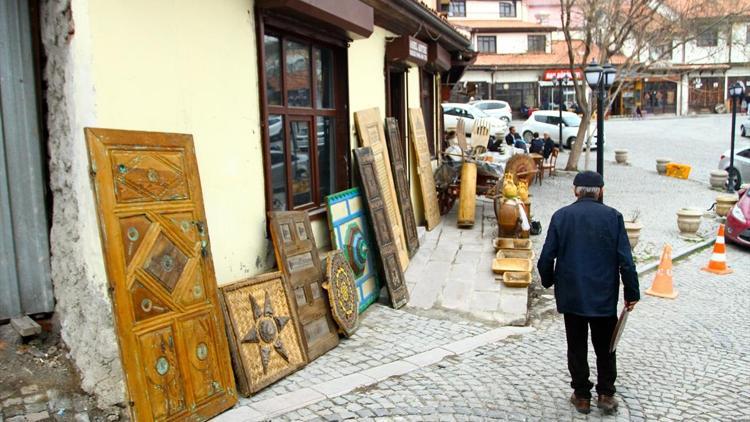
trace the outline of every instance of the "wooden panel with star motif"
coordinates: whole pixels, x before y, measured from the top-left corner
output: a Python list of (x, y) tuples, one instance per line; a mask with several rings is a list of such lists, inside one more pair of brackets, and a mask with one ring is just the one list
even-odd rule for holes
[(292, 295), (299, 317), (307, 357), (310, 362), (338, 345), (339, 339), (337, 327), (332, 317), (327, 295), (322, 286), (324, 275), (309, 218), (305, 211), (276, 211), (269, 212), (271, 235), (278, 267), (285, 275), (292, 289)]
[(220, 298), (226, 322), (226, 328), (238, 390), (243, 396), (248, 396), (303, 367), (307, 360), (301, 337), (298, 318), (291, 300), (291, 292), (282, 272), (272, 272), (220, 287)]
[(357, 159), (359, 174), (369, 213), (370, 220), (372, 223), (381, 259), (380, 263), (389, 294), (392, 307), (398, 309), (407, 303), (409, 299), (409, 293), (406, 285), (402, 268), (392, 233), (383, 198), (382, 189), (378, 179), (375, 175), (375, 160), (370, 147), (356, 148), (354, 152)]
[(406, 177), (407, 173), (407, 169), (402, 142), (397, 119), (392, 117), (386, 118), (386, 136), (396, 189), (400, 207), (404, 233), (406, 240), (406, 244), (410, 259), (419, 249), (419, 243), (416, 223), (411, 199), (409, 182)]
[(218, 299), (208, 231), (193, 142), (191, 135), (87, 128), (85, 132), (89, 151), (93, 185), (96, 195), (101, 236), (117, 334), (125, 376), (131, 420), (142, 421), (205, 420), (232, 406), (237, 400), (223, 318)]
[(355, 276), (347, 260), (342, 251), (338, 250), (334, 250), (329, 253), (326, 262), (326, 281), (323, 286), (327, 290), (334, 319), (337, 323), (341, 332), (347, 337), (351, 337), (356, 332), (359, 323), (358, 314), (359, 300), (357, 292), (357, 287), (355, 283)]

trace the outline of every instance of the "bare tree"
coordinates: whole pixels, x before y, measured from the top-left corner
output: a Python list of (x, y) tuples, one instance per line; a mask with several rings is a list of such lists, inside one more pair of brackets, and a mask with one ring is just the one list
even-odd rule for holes
[[(573, 77), (577, 101), (583, 113), (582, 119), (577, 136), (577, 140), (584, 140), (591, 122), (593, 102), (587, 98), (586, 83), (577, 84), (575, 69), (583, 69), (593, 59), (600, 63), (610, 62), (616, 65), (618, 80), (624, 80), (623, 76), (631, 76), (652, 68), (669, 65), (665, 59), (671, 58), (673, 53), (702, 35), (716, 31), (725, 33), (731, 41), (731, 24), (740, 16), (750, 13), (750, 2), (744, 0), (560, 0), (562, 29), (567, 47), (570, 73)], [(575, 142), (566, 165), (566, 170), (577, 170), (584, 142)], [(627, 83), (621, 83), (605, 96), (605, 111)], [(719, 54), (720, 48), (707, 50), (708, 54)]]

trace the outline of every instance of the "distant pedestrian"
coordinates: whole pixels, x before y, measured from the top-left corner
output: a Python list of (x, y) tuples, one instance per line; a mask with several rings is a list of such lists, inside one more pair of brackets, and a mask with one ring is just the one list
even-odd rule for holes
[(589, 380), (589, 367), (587, 359), (588, 329), (591, 328), (591, 339), (596, 354), (598, 406), (606, 414), (614, 413), (619, 405), (614, 397), (617, 373), (616, 364), (616, 352), (609, 353), (610, 342), (617, 322), (617, 307), (620, 278), (624, 287), (625, 306), (630, 312), (640, 298), (638, 278), (624, 226), (623, 216), (616, 210), (598, 202), (603, 192), (603, 179), (597, 172), (585, 171), (574, 177), (574, 190), (577, 201), (556, 211), (552, 216), (546, 239), (537, 266), (544, 288), (553, 286), (558, 311), (564, 315), (567, 344), (567, 361), (572, 380), (570, 384), (574, 391), (570, 400), (578, 412), (586, 414), (590, 412), (591, 390), (593, 385)]
[(501, 147), (502, 143), (502, 140), (497, 138), (494, 136), (490, 136), (488, 142), (487, 146), (487, 150), (493, 152), (500, 152)]
[(637, 119), (641, 119), (643, 118), (642, 111), (639, 105), (637, 105), (635, 111), (635, 118)]
[(530, 144), (529, 151), (531, 153), (543, 154), (544, 146), (544, 140), (543, 140), (539, 138), (539, 134), (538, 132), (534, 132), (533, 137)]
[(516, 140), (521, 139), (521, 137), (516, 131), (516, 130), (515, 126), (510, 126), (509, 131), (505, 138), (506, 144), (512, 146), (515, 144)]
[(528, 146), (524, 140), (520, 137), (516, 138), (513, 147), (524, 151), (524, 153), (528, 153)]
[(543, 149), (542, 156), (543, 154), (545, 160), (548, 159), (556, 145), (554, 141), (550, 136), (549, 132), (544, 132), (543, 137)]

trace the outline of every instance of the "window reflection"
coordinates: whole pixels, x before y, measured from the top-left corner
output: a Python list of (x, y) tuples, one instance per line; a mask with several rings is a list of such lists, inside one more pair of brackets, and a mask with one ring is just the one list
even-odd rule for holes
[(316, 108), (334, 108), (333, 89), (333, 53), (331, 49), (325, 48), (316, 48), (313, 50), (314, 56), (316, 85)]
[(285, 50), (286, 68), (287, 74), (286, 79), (287, 87), (286, 85), (288, 106), (297, 107), (311, 107), (310, 93), (311, 80), (310, 73), (310, 52), (307, 45), (292, 41), (285, 40)]
[(326, 196), (334, 192), (335, 188), (333, 185), (335, 178), (335, 160), (334, 156), (335, 150), (335, 131), (334, 118), (319, 116), (316, 118), (318, 165), (320, 197), (322, 203)]
[(310, 140), (309, 125), (309, 121), (291, 121), (291, 155), (292, 175), (293, 179), (292, 183), (293, 203), (294, 207), (312, 202), (311, 177), (311, 167), (309, 155), (309, 146)]
[(271, 105), (282, 105), (281, 90), (281, 60), (280, 43), (279, 38), (266, 35), (264, 37), (265, 51), (265, 60), (264, 64), (265, 68), (266, 88), (267, 102)]
[(287, 210), (286, 169), (284, 133), (284, 124), (283, 117), (278, 115), (269, 115), (268, 123), (270, 143), (271, 179), (272, 189), (272, 210)]

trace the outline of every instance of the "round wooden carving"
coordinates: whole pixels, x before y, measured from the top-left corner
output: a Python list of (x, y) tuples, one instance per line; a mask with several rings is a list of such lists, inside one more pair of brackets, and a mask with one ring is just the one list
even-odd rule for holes
[(516, 154), (510, 158), (506, 164), (505, 171), (506, 173), (510, 173), (514, 175), (514, 181), (516, 184), (520, 180), (526, 181), (528, 187), (530, 186), (536, 172), (536, 166), (533, 159), (528, 154)]
[(328, 291), (328, 295), (332, 310), (332, 314), (334, 319), (339, 326), (341, 331), (346, 337), (350, 337), (358, 329), (358, 296), (355, 283), (355, 276), (347, 260), (341, 251), (335, 251), (328, 256), (326, 273), (327, 277), (327, 282), (324, 286)]

